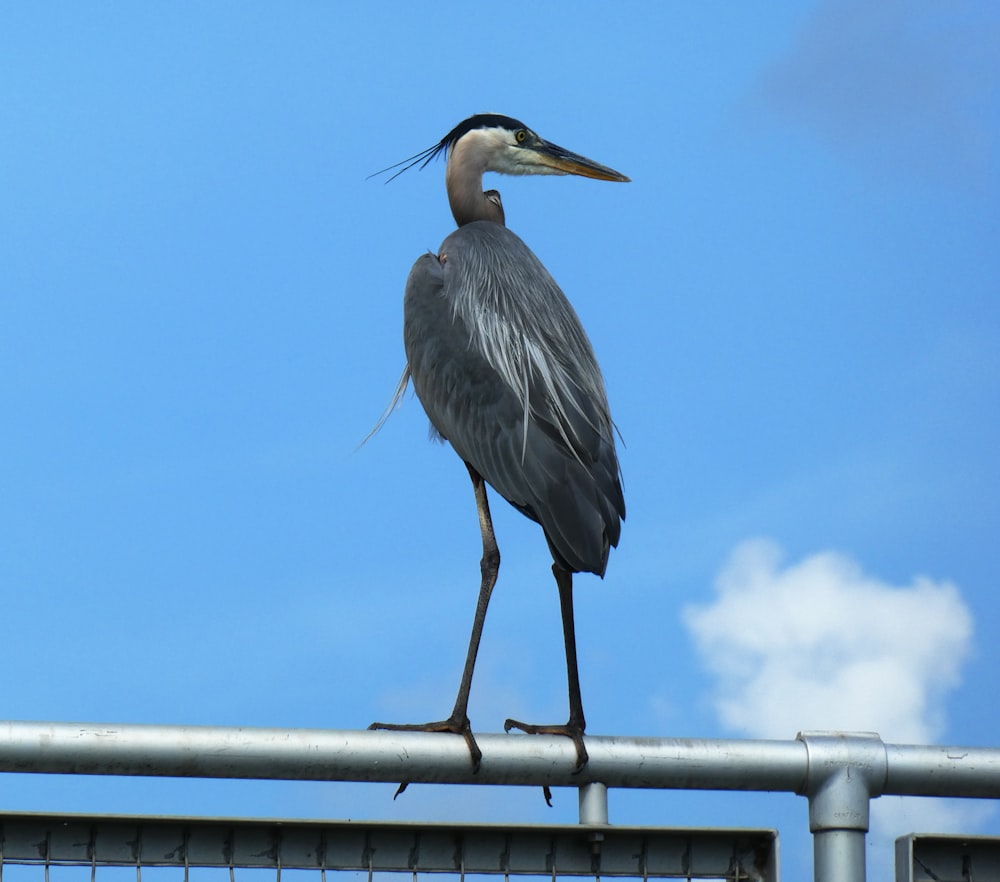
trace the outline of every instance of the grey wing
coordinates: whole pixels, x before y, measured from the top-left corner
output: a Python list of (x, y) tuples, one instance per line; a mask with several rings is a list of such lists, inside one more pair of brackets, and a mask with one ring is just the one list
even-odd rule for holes
[[(407, 283), (404, 333), (408, 362), (415, 389), (435, 429), (452, 444), (454, 450), (515, 507), (542, 525), (555, 560), (568, 569), (604, 574), (610, 545), (617, 545), (624, 508), (613, 438), (605, 400), (594, 402), (592, 389), (570, 377), (562, 402), (557, 407), (527, 374), (522, 388), (514, 389), (509, 366), (495, 367), (497, 355), (477, 339), (475, 321), (461, 305), (461, 297), (467, 295), (468, 277), (462, 272), (463, 250), (454, 233), (447, 241), (447, 264), (427, 253), (416, 261)], [(559, 356), (572, 367), (575, 354), (566, 351)], [(549, 349), (551, 345), (540, 339), (533, 343)]]

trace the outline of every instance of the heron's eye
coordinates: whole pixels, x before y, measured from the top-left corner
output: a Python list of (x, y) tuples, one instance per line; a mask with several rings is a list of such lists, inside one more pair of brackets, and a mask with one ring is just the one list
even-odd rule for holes
[(514, 136), (517, 143), (523, 143), (527, 137), (527, 133), (525, 129), (520, 129), (516, 131)]

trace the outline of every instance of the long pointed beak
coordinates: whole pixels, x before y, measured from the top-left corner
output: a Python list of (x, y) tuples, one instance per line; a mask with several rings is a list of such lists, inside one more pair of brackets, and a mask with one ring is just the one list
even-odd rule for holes
[(545, 166), (558, 174), (571, 174), (601, 180), (620, 182), (629, 182), (630, 178), (613, 169), (546, 141), (542, 140), (528, 148), (538, 164)]

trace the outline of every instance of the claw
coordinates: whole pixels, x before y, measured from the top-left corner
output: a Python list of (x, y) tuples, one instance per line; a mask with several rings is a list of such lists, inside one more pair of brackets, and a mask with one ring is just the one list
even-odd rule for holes
[[(463, 736), (469, 749), (474, 774), (478, 773), (481, 767), (482, 753), (475, 740), (467, 717), (458, 718), (454, 716), (446, 720), (414, 724), (401, 724), (374, 722), (367, 729), (372, 730), (435, 732), (451, 733)], [(402, 793), (406, 785), (402, 784), (396, 795)]]
[(542, 725), (525, 723), (508, 718), (504, 724), (504, 730), (509, 733), (514, 727), (528, 734), (551, 734), (569, 737), (573, 742), (576, 749), (577, 760), (573, 774), (579, 773), (590, 759), (583, 741), (584, 725), (571, 720), (563, 725)]

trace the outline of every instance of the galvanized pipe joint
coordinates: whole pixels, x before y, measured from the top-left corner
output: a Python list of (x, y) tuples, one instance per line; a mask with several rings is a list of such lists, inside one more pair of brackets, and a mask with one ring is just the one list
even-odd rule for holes
[(847, 879), (865, 880), (865, 838), (870, 822), (870, 800), (883, 794), (888, 774), (888, 759), (885, 745), (876, 733), (801, 732), (796, 738), (806, 745), (807, 759), (806, 777), (801, 794), (808, 798), (810, 830), (814, 835), (814, 870), (816, 882), (834, 882)]

